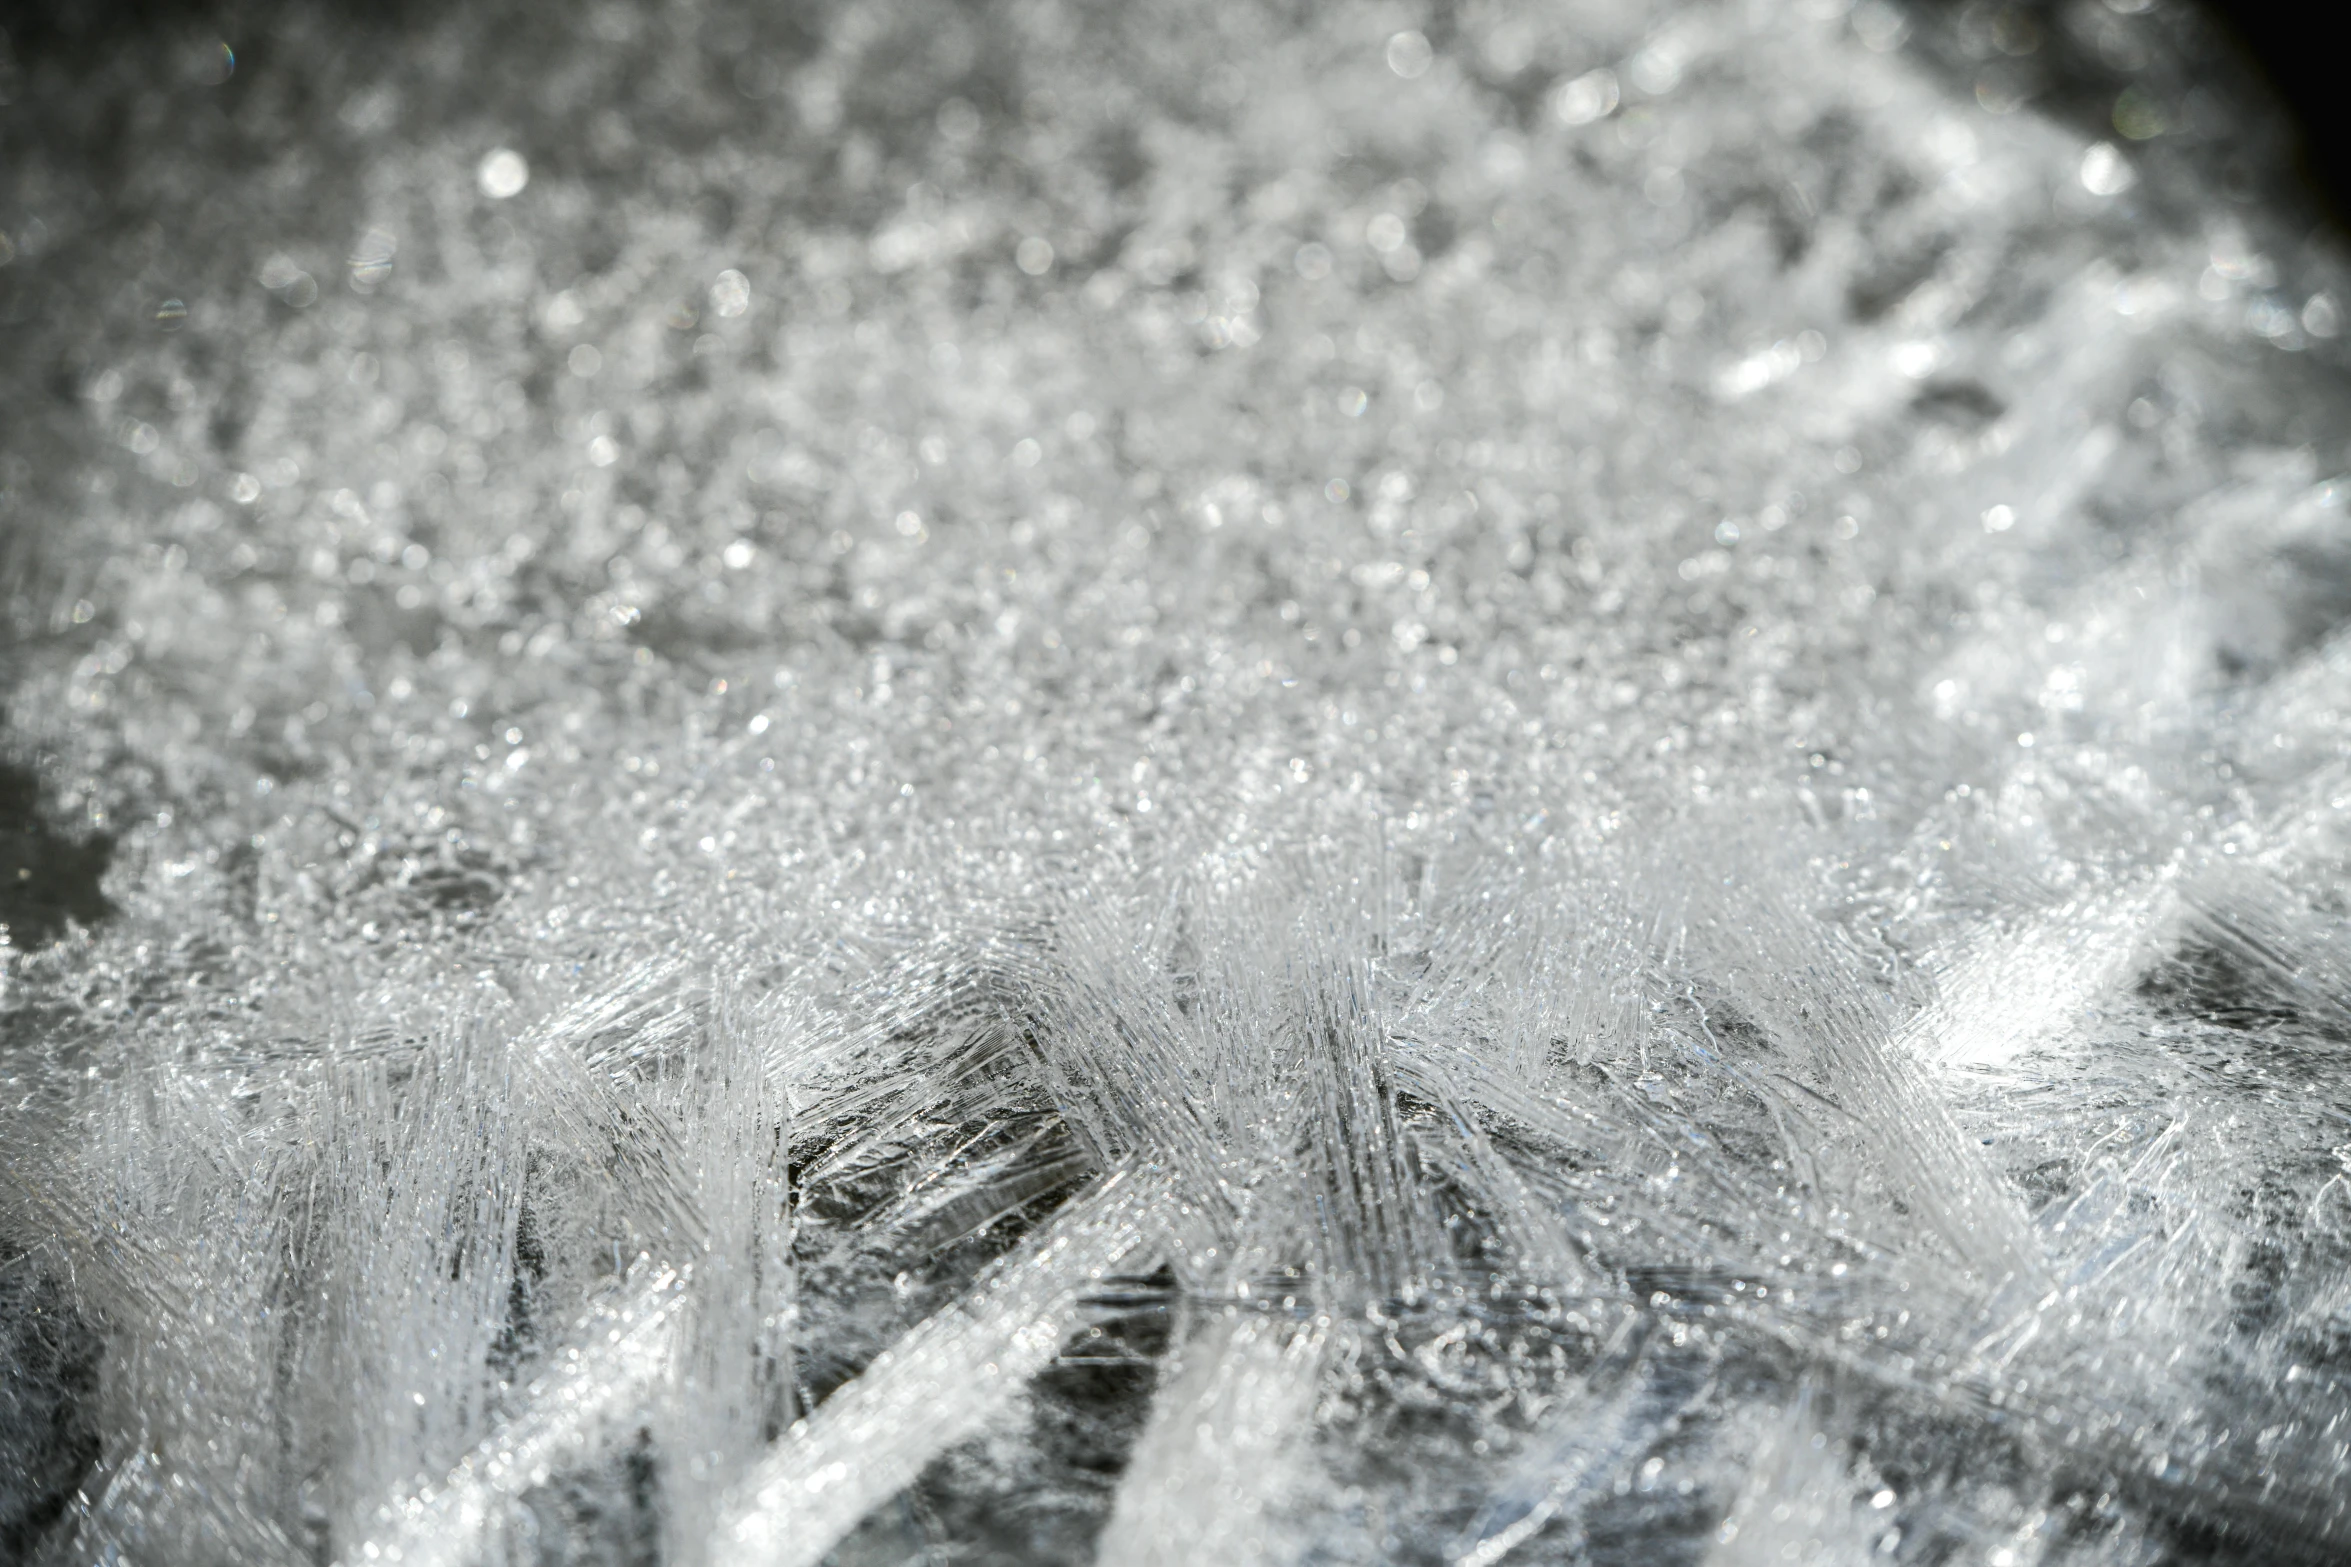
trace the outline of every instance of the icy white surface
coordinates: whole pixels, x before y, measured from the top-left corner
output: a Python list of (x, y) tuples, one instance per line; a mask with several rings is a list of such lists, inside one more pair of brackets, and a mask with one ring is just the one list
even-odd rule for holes
[[(791, 9), (680, 3), (423, 8), (385, 24), (292, 7), (251, 12), (230, 66), (209, 33), (0, 72), (0, 585), (8, 592), (0, 919), (0, 1554), (122, 1563), (1975, 1562), (2332, 1561), (2351, 1551), (2351, 635), (2340, 272), (2240, 166), (2274, 156), (2243, 103), (2203, 83), (2192, 16), (2140, 3), (1958, 16), (1829, 3), (1247, 6), (872, 3)], [(2063, 44), (2132, 85), (2093, 122), (2028, 100), (2032, 65)]]

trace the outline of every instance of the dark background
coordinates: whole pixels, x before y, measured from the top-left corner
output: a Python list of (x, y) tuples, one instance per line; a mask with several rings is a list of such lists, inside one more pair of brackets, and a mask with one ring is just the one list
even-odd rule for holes
[[(2118, 0), (2144, 9), (2127, 14), (2156, 19), (2177, 44), (2173, 68), (2210, 81), (2232, 99), (2271, 97), (2290, 125), (2292, 168), (2251, 171), (2265, 188), (2282, 175), (2301, 185), (2339, 229), (2351, 207), (2351, 134), (2341, 110), (2343, 67), (2323, 21), (2327, 9), (2301, 0)], [(79, 62), (208, 24), (230, 36), (268, 14), (296, 7), (331, 12), (346, 22), (398, 32), (458, 0), (0, 0), (0, 28), (18, 61)], [(1897, 0), (1915, 19), (1919, 44), (1958, 71), (1978, 62), (1985, 50), (1970, 39), (2003, 13), (2026, 19), (2039, 36), (2024, 73), (2032, 106), (2067, 119), (2106, 122), (2116, 94), (2134, 78), (2086, 41), (2084, 20), (2117, 0)]]
[(2252, 65), (2288, 108), (2311, 180), (2327, 196), (2338, 222), (2345, 208), (2346, 181), (2351, 181), (2351, 149), (2343, 112), (2343, 55), (2339, 45), (2327, 43), (2331, 31), (2322, 24), (2327, 9), (2285, 0), (2246, 0), (2208, 7)]

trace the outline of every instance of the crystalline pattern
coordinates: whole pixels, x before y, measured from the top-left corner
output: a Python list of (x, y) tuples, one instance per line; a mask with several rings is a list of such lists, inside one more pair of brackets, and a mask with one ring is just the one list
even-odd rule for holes
[(220, 43), (157, 21), (131, 47), (0, 51), (0, 702), (0, 1556), (101, 1563), (1603, 1563), (2336, 1561), (2351, 1550), (2351, 550), (2341, 264), (2263, 173), (2283, 156), (2193, 15), (2170, 3), (1904, 12), (1876, 0), (1324, 6), (677, 2), (243, 11)]

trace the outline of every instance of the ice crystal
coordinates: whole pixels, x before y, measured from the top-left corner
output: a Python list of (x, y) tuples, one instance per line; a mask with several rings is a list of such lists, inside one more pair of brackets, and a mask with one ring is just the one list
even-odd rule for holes
[(2178, 6), (1916, 10), (1832, 0), (1337, 6), (616, 2), (335, 11), (275, 4), (0, 56), (0, 587), (8, 594), (0, 859), (0, 1555), (115, 1563), (1611, 1562), (2327, 1562), (2351, 1550), (2351, 555), (2341, 267), (2273, 182), (2269, 124)]

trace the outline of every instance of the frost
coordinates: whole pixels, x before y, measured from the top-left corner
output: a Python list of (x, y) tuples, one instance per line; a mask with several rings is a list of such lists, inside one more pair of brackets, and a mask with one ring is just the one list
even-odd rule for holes
[(2351, 478), (2340, 259), (2259, 171), (2270, 123), (2177, 7), (1935, 12), (1824, 1), (1395, 8), (687, 3), (423, 8), (395, 26), (286, 7), (215, 82), (179, 35), (93, 76), (68, 51), (1, 62), (0, 409), (0, 1557), (64, 1563), (1514, 1563), (2335, 1561), (2351, 1548)]

